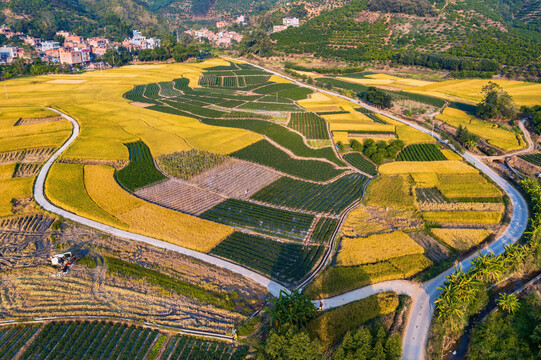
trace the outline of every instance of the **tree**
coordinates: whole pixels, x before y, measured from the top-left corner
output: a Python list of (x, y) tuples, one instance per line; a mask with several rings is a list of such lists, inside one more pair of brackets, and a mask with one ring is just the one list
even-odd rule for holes
[(520, 304), (519, 300), (517, 296), (513, 294), (503, 293), (502, 292), (500, 297), (497, 301), (498, 306), (503, 310), (511, 314), (513, 314), (517, 311), (520, 306)]
[(488, 84), (483, 87), (484, 98), (478, 106), (477, 111), (479, 117), (484, 120), (493, 119), (499, 120), (506, 119), (514, 119), (517, 113), (516, 106), (512, 99), (512, 97), (497, 84), (490, 81)]
[(392, 98), (390, 94), (383, 90), (373, 87), (368, 87), (367, 91), (363, 93), (357, 95), (364, 100), (373, 104), (379, 107), (388, 108), (392, 107)]
[(259, 353), (258, 360), (323, 360), (324, 358), (319, 344), (311, 339), (305, 331), (300, 331), (295, 327), (289, 325), (285, 327), (284, 335), (275, 330), (271, 330), (269, 336), (264, 345), (262, 353)]
[(272, 51), (273, 45), (271, 42), (269, 37), (266, 32), (260, 29), (257, 29), (244, 36), (238, 46), (240, 55), (245, 55), (251, 53), (262, 56), (266, 57), (272, 55)]
[(304, 326), (307, 322), (315, 317), (316, 313), (316, 307), (309, 298), (297, 290), (290, 293), (288, 293), (282, 290), (278, 298), (271, 300), (273, 306), (268, 309), (271, 316), (271, 324), (279, 333), (286, 323), (287, 324), (299, 327)]

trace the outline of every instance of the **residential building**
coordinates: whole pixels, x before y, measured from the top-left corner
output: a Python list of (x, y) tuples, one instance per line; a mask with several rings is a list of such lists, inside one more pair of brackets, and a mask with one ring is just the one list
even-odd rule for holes
[(8, 46), (4, 46), (0, 47), (0, 60), (5, 63), (11, 63), (14, 59), (18, 57), (19, 53), (19, 49), (16, 47), (11, 46), (7, 45)]
[(60, 44), (57, 42), (50, 40), (46, 41), (41, 42), (41, 50), (42, 52), (46, 52), (47, 50), (58, 49), (60, 48)]
[(84, 65), (90, 62), (90, 51), (86, 50), (80, 50), (82, 51), (75, 50), (71, 50), (63, 48), (59, 50), (59, 62), (64, 64), (73, 65)]
[(273, 31), (272, 31), (273, 33), (277, 32), (282, 31), (288, 28), (288, 26), (286, 25), (274, 25), (273, 27)]
[(220, 21), (216, 23), (216, 26), (218, 29), (227, 27), (230, 24), (226, 21)]
[(299, 19), (295, 17), (284, 17), (283, 20), (283, 25), (287, 26), (291, 26), (298, 27), (299, 25)]
[(42, 39), (29, 36), (26, 36), (24, 39), (24, 43), (28, 45), (30, 45), (34, 47), (38, 47), (41, 46), (41, 40)]

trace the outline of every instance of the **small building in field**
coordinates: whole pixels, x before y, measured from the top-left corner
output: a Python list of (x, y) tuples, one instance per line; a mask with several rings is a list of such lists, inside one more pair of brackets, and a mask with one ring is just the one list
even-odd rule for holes
[(299, 19), (295, 17), (285, 17), (281, 20), (283, 20), (283, 25), (287, 26), (291, 26), (298, 27), (300, 23), (299, 24)]

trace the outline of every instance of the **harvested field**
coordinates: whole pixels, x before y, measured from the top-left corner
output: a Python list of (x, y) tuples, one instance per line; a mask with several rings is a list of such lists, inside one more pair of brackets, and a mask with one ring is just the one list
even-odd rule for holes
[(416, 199), (420, 206), (429, 206), (425, 204), (442, 204), (450, 202), (437, 188), (433, 187), (429, 187), (427, 188), (415, 188), (416, 194)]
[(10, 164), (19, 162), (22, 163), (34, 163), (45, 162), (54, 152), (57, 149), (53, 147), (46, 147), (42, 148), (30, 148), (25, 150), (0, 153), (0, 165), (5, 164)]
[(432, 237), (424, 232), (413, 232), (408, 234), (414, 241), (424, 249), (424, 255), (432, 261), (436, 263), (444, 260), (448, 258), (450, 253), (449, 249), (444, 246)]
[(451, 247), (459, 251), (466, 251), (485, 240), (492, 232), (488, 230), (482, 229), (463, 229), (453, 228), (449, 229), (443, 228), (434, 228), (430, 230), (437, 238), (444, 242)]
[(37, 175), (41, 167), (41, 164), (31, 163), (20, 163), (22, 164), (17, 164), (13, 177), (32, 177)]
[(231, 158), (219, 165), (191, 179), (190, 183), (197, 185), (199, 187), (230, 197), (242, 199), (250, 197), (262, 188), (277, 180), (280, 176), (277, 172), (255, 164), (245, 161)]
[(225, 200), (225, 198), (213, 192), (202, 189), (192, 185), (184, 181), (175, 179), (171, 179), (143, 188), (135, 192), (137, 196), (153, 203), (175, 210), (194, 215), (199, 215), (209, 209)]
[(381, 232), (404, 231), (421, 227), (424, 223), (415, 210), (411, 209), (405, 210), (398, 210), (385, 207), (370, 206), (360, 205), (349, 213), (342, 228), (342, 233), (346, 236), (352, 238), (357, 238), (366, 237)]
[(50, 122), (64, 120), (64, 118), (60, 116), (51, 116), (53, 117), (32, 118), (21, 118), (13, 125), (16, 126), (29, 125), (34, 124)]

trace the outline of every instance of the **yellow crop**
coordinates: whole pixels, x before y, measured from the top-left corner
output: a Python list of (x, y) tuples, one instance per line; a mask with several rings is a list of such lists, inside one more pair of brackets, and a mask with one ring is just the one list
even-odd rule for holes
[(425, 250), (420, 246), (407, 235), (399, 230), (391, 233), (374, 235), (364, 238), (343, 238), (340, 246), (340, 250), (337, 256), (337, 264), (341, 266), (351, 266), (377, 262), (401, 256), (416, 254), (422, 254)]
[(452, 126), (457, 128), (461, 125), (468, 128), (468, 131), (482, 138), (487, 139), (489, 143), (504, 150), (509, 151), (523, 148), (525, 144), (518, 135), (511, 131), (499, 128), (496, 124), (479, 120), (460, 110), (448, 107), (439, 115), (436, 118)]
[(378, 171), (382, 174), (404, 174), (422, 172), (432, 172), (440, 174), (450, 173), (451, 174), (455, 173), (464, 174), (474, 174), (478, 173), (478, 170), (460, 161), (433, 161), (429, 162), (396, 162), (385, 164), (379, 167)]
[(32, 196), (32, 187), (35, 177), (17, 177), (19, 178), (0, 179), (0, 217), (12, 215), (12, 199), (18, 199), (27, 198)]
[(276, 83), (290, 83), (292, 82), (280, 76), (276, 75), (272, 75), (269, 80), (270, 81)]
[(409, 277), (414, 275), (419, 272), (424, 270), (433, 264), (432, 262), (422, 254), (415, 254), (389, 259), (388, 262), (401, 271), (404, 277)]
[(88, 165), (84, 167), (85, 177), (85, 185), (90, 196), (97, 205), (126, 224), (129, 230), (146, 235), (159, 238), (169, 242), (203, 252), (209, 251), (218, 243), (233, 232), (233, 228), (220, 224), (215, 223), (149, 203), (134, 196), (121, 188), (113, 178), (114, 169), (108, 166)]
[(5, 180), (11, 179), (15, 170), (16, 164), (10, 164), (8, 165), (0, 165), (0, 181)]
[(483, 229), (470, 229), (448, 228), (434, 228), (430, 230), (436, 237), (455, 249), (460, 251), (464, 251), (468, 250), (472, 247), (480, 243), (488, 237), (491, 233), (491, 231)]
[(440, 150), (443, 154), (448, 160), (455, 160), (459, 161), (463, 159), (462, 158), (460, 155), (453, 151), (449, 149), (443, 149), (441, 150)]
[(439, 223), (485, 224), (496, 224), (500, 222), (502, 213), (501, 212), (481, 211), (437, 211), (433, 212), (423, 212), (422, 214), (423, 218), (427, 221)]
[(369, 124), (355, 123), (350, 123), (330, 122), (330, 127), (332, 131), (338, 130), (339, 131), (345, 131), (349, 130), (354, 131), (363, 131), (367, 132), (374, 131), (374, 132), (383, 131), (394, 132), (396, 128), (392, 125), (381, 124), (373, 123)]
[(418, 173), (412, 173), (411, 175), (417, 187), (421, 188), (425, 188), (436, 187), (439, 183), (438, 177), (436, 173), (432, 172), (420, 172)]
[(370, 183), (367, 189), (365, 204), (384, 207), (390, 207), (403, 209), (406, 208), (412, 208), (414, 203), (411, 185), (406, 177), (398, 175), (399, 176), (381, 176)]
[(445, 196), (450, 198), (457, 197), (494, 197), (501, 196), (500, 190), (487, 181), (484, 177), (479, 174), (457, 174), (448, 173), (444, 174), (438, 174), (439, 183), (438, 188)]

